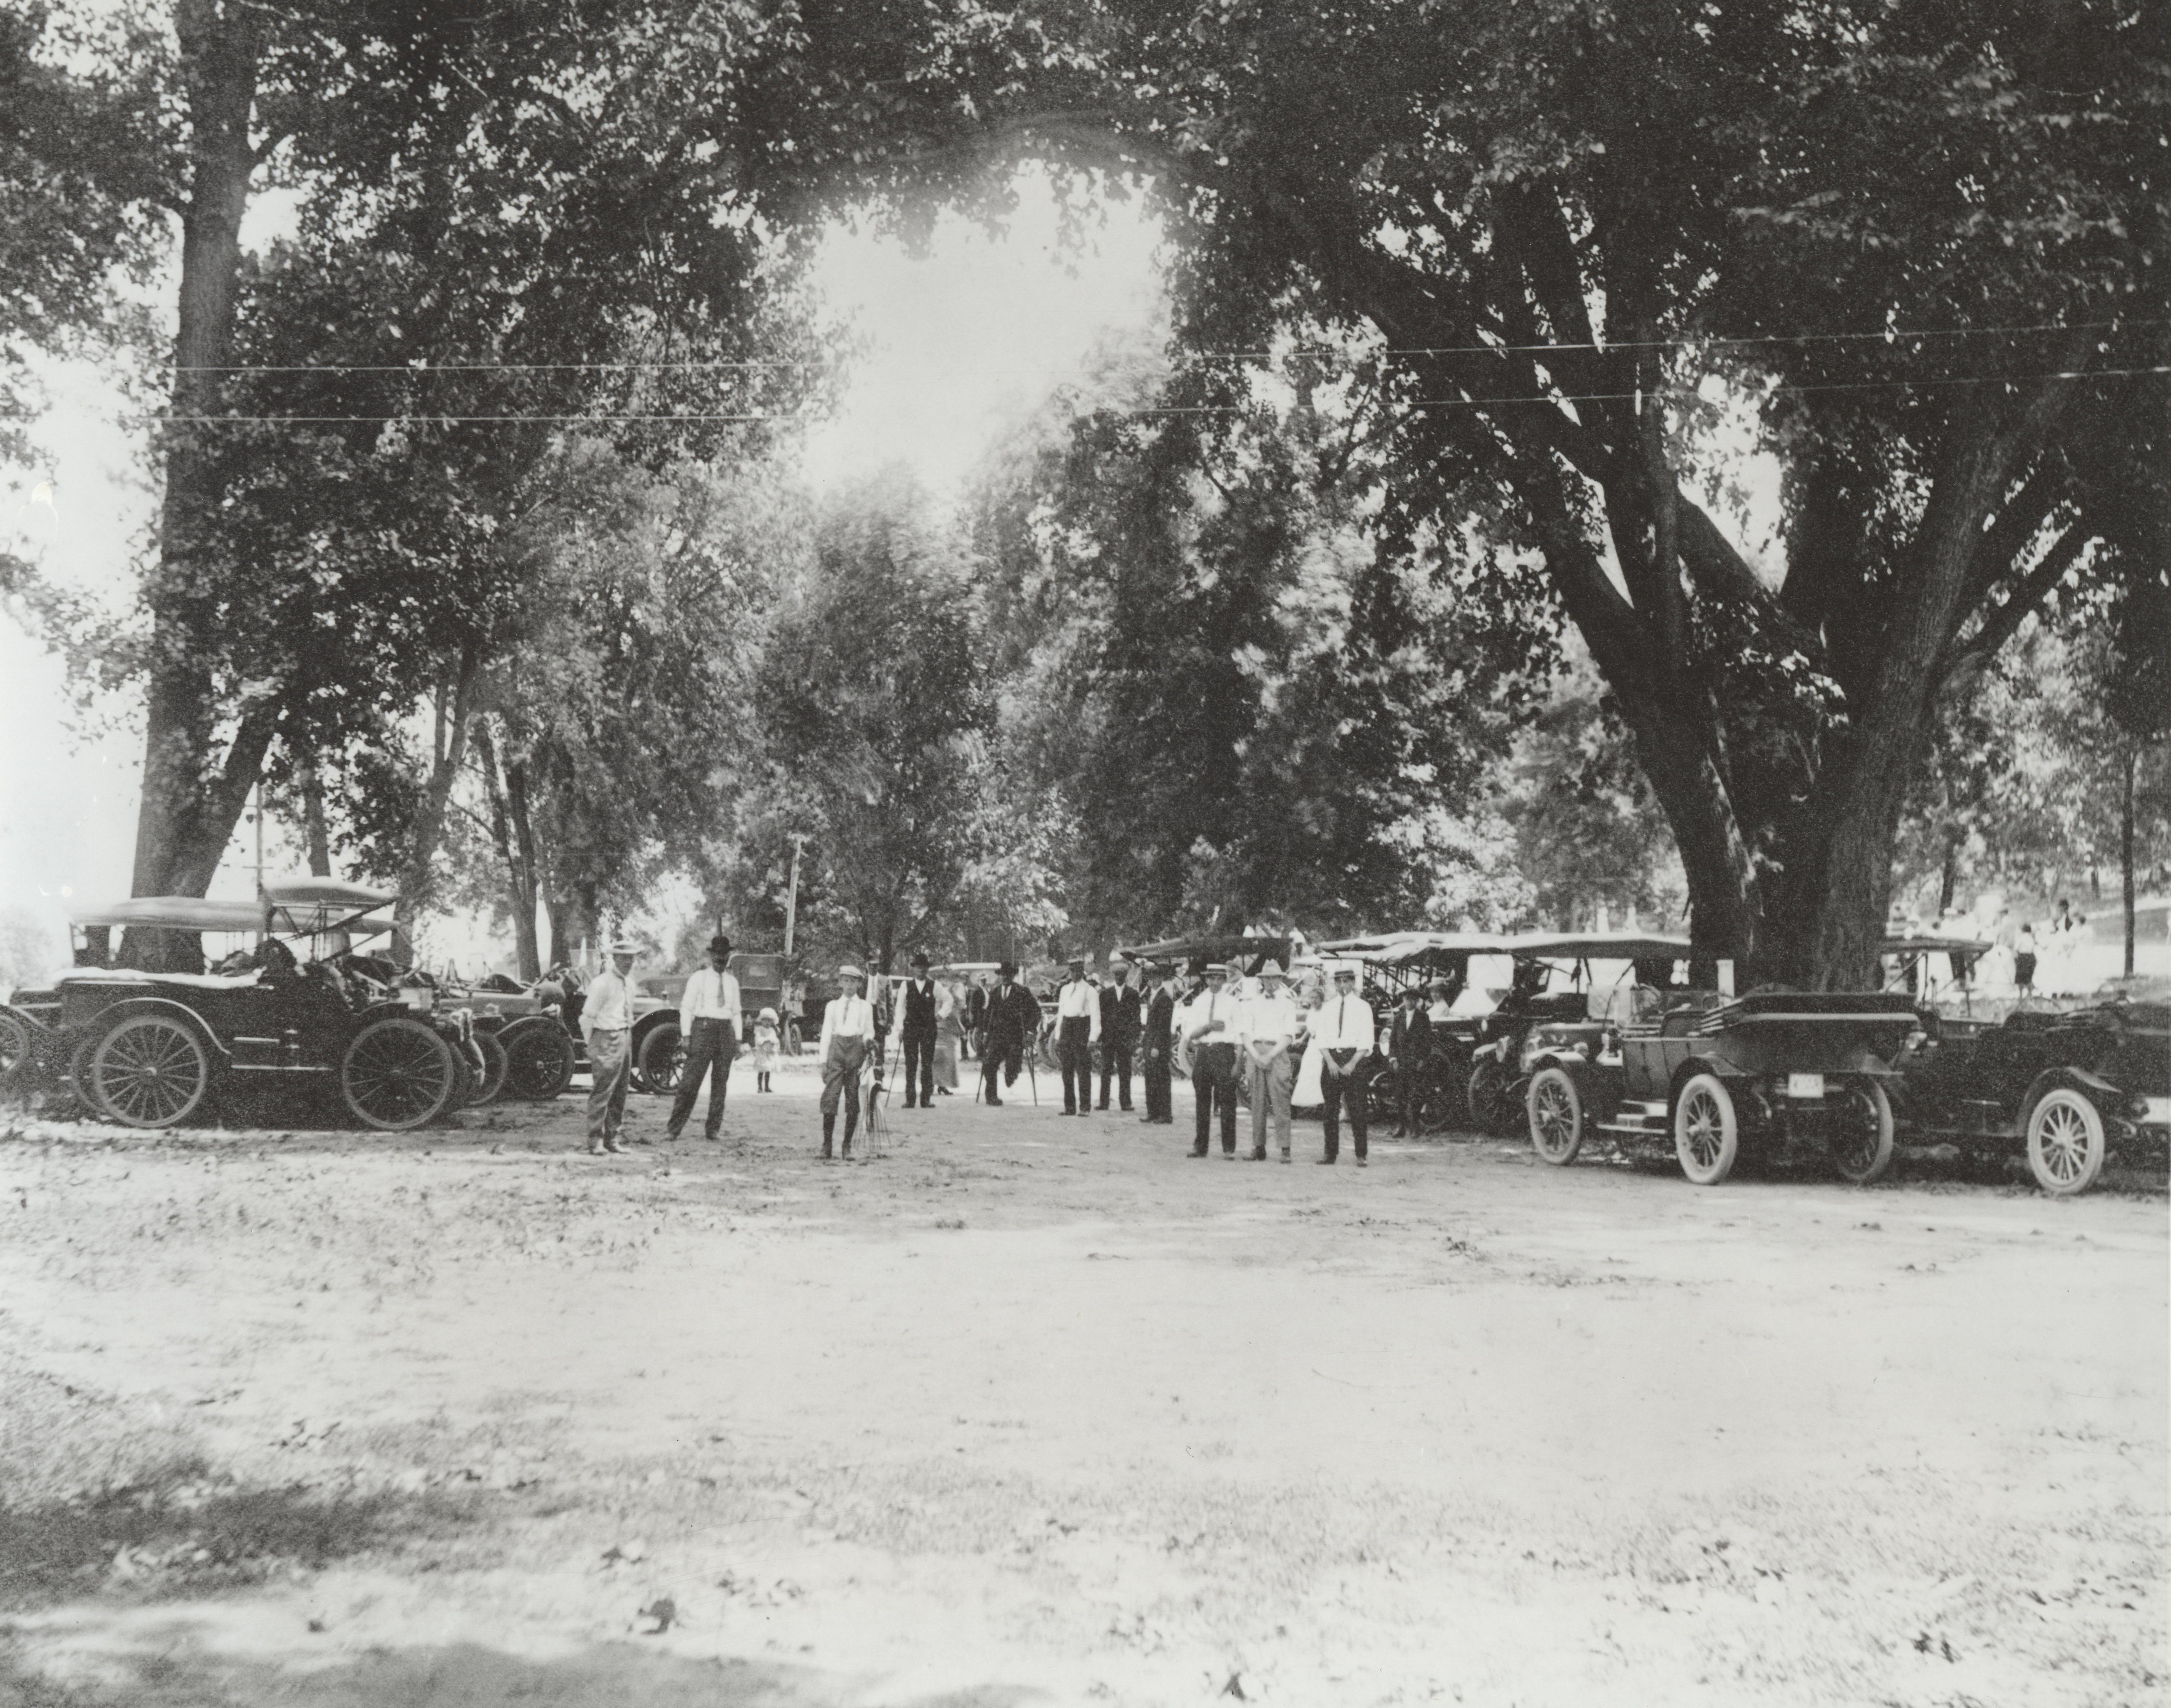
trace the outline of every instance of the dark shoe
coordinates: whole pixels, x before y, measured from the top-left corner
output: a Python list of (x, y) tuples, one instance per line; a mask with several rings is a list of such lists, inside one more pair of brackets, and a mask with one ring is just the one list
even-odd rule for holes
[(721, 1136), (720, 1132), (715, 1131), (706, 1131), (703, 1135), (705, 1141), (713, 1143), (719, 1142)]
[(681, 1132), (677, 1130), (668, 1130), (664, 1136), (666, 1143), (675, 1143), (679, 1141), (682, 1137)]
[(1332, 1156), (1325, 1156), (1314, 1160), (1316, 1165), (1334, 1165), (1337, 1159)]
[(1107, 1112), (1110, 1106), (1104, 1100), (1097, 1104), (1097, 1111), (1102, 1112)]
[(999, 1097), (992, 1097), (987, 1100), (988, 1107), (999, 1107), (1003, 1106), (1003, 1100)]
[(1264, 1148), (1257, 1148), (1251, 1153), (1250, 1160), (1266, 1160), (1268, 1154)]
[(646, 1137), (641, 1136), (632, 1138), (630, 1143), (635, 1145), (652, 1146), (653, 1141)]
[(1203, 1159), (1209, 1155), (1209, 1151), (1202, 1147), (1188, 1151), (1186, 1154), (1192, 1159)]
[(587, 1154), (592, 1156), (601, 1156), (607, 1154), (603, 1145), (599, 1143), (591, 1143), (587, 1148)]
[(1362, 1168), (1367, 1166), (1367, 1159), (1365, 1156), (1360, 1154), (1354, 1159), (1356, 1166)]
[(626, 1154), (624, 1148), (614, 1142), (607, 1142), (604, 1147), (606, 1153), (611, 1154)]

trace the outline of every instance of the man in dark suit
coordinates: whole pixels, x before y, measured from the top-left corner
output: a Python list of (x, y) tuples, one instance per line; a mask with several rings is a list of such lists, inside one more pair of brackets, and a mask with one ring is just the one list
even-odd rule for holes
[(1164, 969), (1144, 1010), (1142, 1072), (1144, 1085), (1145, 1122), (1172, 1125), (1172, 1079), (1173, 1020), (1177, 987), (1177, 970), (1171, 966)]
[(1118, 958), (1112, 966), (1113, 980), (1099, 992), (1102, 1055), (1098, 1107), (1102, 1111), (1108, 1110), (1112, 1076), (1118, 1087), (1120, 1110), (1132, 1111), (1131, 1083), (1134, 1055), (1143, 1025), (1143, 1004), (1140, 991), (1132, 981), (1133, 962), (1126, 956)]
[(899, 1036), (903, 1057), (903, 1107), (931, 1106), (934, 1088), (933, 1063), (937, 1032), (935, 988), (928, 972), (929, 958), (923, 951), (911, 956), (912, 977), (904, 983), (899, 1004)]
[(1029, 992), (1016, 982), (1017, 969), (1013, 963), (1003, 962), (1000, 969), (998, 987), (989, 998), (986, 1022), (986, 1042), (984, 1052), (982, 1084), (986, 1102), (1000, 1107), (999, 1084), (1013, 1085), (1024, 1062), (1024, 1052), (1037, 1039), (1040, 1018), (1039, 1004)]
[(1418, 1133), (1424, 1092), (1431, 1068), (1431, 1021), (1423, 1005), (1423, 988), (1414, 983), (1405, 989), (1391, 1023), (1389, 1054), (1394, 1068), (1399, 1099), (1398, 1125), (1392, 1135), (1399, 1138)]

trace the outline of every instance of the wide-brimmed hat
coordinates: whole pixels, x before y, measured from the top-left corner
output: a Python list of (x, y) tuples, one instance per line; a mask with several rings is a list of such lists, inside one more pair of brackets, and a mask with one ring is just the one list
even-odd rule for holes
[(1256, 976), (1262, 979), (1274, 979), (1286, 982), (1289, 976), (1288, 971), (1278, 962), (1268, 959), (1262, 961), (1257, 970)]

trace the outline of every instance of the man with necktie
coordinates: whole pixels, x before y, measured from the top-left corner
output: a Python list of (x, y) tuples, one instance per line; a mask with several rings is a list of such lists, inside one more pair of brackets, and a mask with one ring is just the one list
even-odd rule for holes
[(1280, 1160), (1290, 1162), (1290, 1098), (1295, 1074), (1295, 1044), (1304, 1024), (1300, 1011), (1289, 993), (1286, 971), (1276, 962), (1268, 961), (1260, 968), (1261, 991), (1245, 1004), (1241, 1027), (1245, 1069), (1248, 1075), (1252, 1119), (1252, 1160), (1265, 1160), (1270, 1117), (1278, 1139)]
[(1369, 1004), (1356, 994), (1355, 969), (1345, 963), (1333, 970), (1334, 991), (1314, 1018), (1322, 1052), (1321, 1084), (1324, 1104), (1324, 1155), (1316, 1161), (1330, 1166), (1338, 1159), (1339, 1114), (1346, 1103), (1352, 1129), (1357, 1165), (1366, 1165), (1367, 1130), (1366, 1101), (1376, 1040), (1375, 1021)]
[(904, 984), (899, 1005), (899, 1036), (903, 1057), (903, 1107), (909, 1110), (917, 1106), (931, 1106), (934, 1092), (934, 1059), (937, 1033), (937, 1001), (935, 983), (929, 975), (929, 957), (922, 951), (911, 956), (912, 975)]
[(592, 1083), (587, 1107), (589, 1154), (622, 1154), (619, 1139), (623, 1123), (630, 1074), (630, 1037), (632, 1021), (630, 974), (639, 951), (636, 945), (623, 938), (611, 944), (609, 965), (588, 987), (581, 1018)]
[(704, 1078), (713, 1073), (705, 1138), (712, 1142), (719, 1139), (730, 1071), (736, 1056), (742, 1021), (738, 981), (727, 969), (732, 949), (729, 939), (719, 933), (708, 944), (709, 966), (690, 975), (679, 1004), (679, 1031), (685, 1046), (684, 1064), (667, 1127), (666, 1142), (678, 1142), (690, 1117)]
[(817, 1058), (823, 1086), (819, 1104), (823, 1122), (822, 1159), (831, 1159), (838, 1106), (842, 1100), (846, 1113), (841, 1157), (849, 1161), (860, 1112), (860, 1074), (877, 1045), (873, 1006), (862, 996), (866, 976), (855, 966), (846, 965), (838, 969), (842, 993), (826, 1004)]
[(1192, 1079), (1195, 1095), (1195, 1138), (1191, 1157), (1202, 1158), (1209, 1155), (1211, 1126), (1218, 1106), (1224, 1154), (1232, 1160), (1236, 1153), (1236, 1100), (1237, 1001), (1226, 993), (1227, 967), (1210, 965), (1205, 972), (1205, 988), (1190, 1004), (1185, 1031), (1193, 1046)]
[(1059, 989), (1057, 1053), (1063, 1081), (1065, 1116), (1092, 1111), (1091, 1086), (1091, 1047), (1101, 1036), (1100, 1009), (1096, 990), (1086, 977), (1086, 961), (1075, 957), (1069, 962), (1069, 977)]
[(1143, 1121), (1155, 1124), (1172, 1124), (1172, 1052), (1174, 1042), (1173, 1020), (1177, 988), (1177, 972), (1172, 965), (1162, 969), (1151, 999), (1144, 1009), (1142, 1074), (1144, 1080), (1145, 1110)]
[(1140, 991), (1130, 983), (1134, 963), (1125, 956), (1112, 963), (1112, 982), (1101, 989), (1098, 999), (1102, 1052), (1098, 1109), (1108, 1111), (1112, 1077), (1118, 1089), (1120, 1110), (1127, 1113), (1132, 1110), (1131, 1079), (1134, 1054), (1142, 1027), (1143, 1009)]
[(1025, 1052), (1037, 1037), (1040, 1019), (1039, 1005), (1030, 992), (1016, 983), (1017, 967), (1007, 961), (1000, 966), (997, 988), (989, 995), (982, 1065), (982, 1084), (985, 1100), (990, 1106), (1001, 1106), (1000, 1085), (1013, 1084), (1023, 1064)]

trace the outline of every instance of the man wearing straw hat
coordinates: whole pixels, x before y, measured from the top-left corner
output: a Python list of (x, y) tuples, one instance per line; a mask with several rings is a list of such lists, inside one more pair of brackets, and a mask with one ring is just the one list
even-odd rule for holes
[(1333, 969), (1333, 991), (1313, 1017), (1312, 1025), (1322, 1052), (1321, 1088), (1324, 1102), (1324, 1154), (1316, 1161), (1332, 1165), (1338, 1157), (1340, 1113), (1346, 1105), (1352, 1128), (1356, 1165), (1366, 1166), (1368, 1123), (1366, 1104), (1376, 1042), (1376, 1023), (1370, 1005), (1357, 993), (1355, 966), (1345, 961)]
[(1257, 972), (1262, 988), (1244, 1004), (1240, 1028), (1252, 1113), (1252, 1160), (1266, 1160), (1268, 1129), (1270, 1116), (1278, 1139), (1280, 1161), (1290, 1162), (1290, 1100), (1295, 1074), (1294, 1048), (1304, 1021), (1289, 992), (1286, 971), (1277, 962), (1267, 961)]
[(842, 1100), (846, 1112), (841, 1156), (849, 1161), (860, 1114), (860, 1074), (868, 1057), (876, 1047), (876, 1023), (872, 1005), (864, 998), (865, 976), (860, 968), (847, 964), (838, 969), (842, 993), (826, 1005), (817, 1057), (823, 1085), (819, 1105), (823, 1120), (822, 1159), (831, 1159), (838, 1106)]
[(610, 964), (589, 986), (581, 1018), (592, 1081), (587, 1108), (589, 1154), (622, 1154), (619, 1138), (623, 1124), (630, 1075), (630, 1039), (632, 1019), (630, 974), (639, 951), (633, 941), (621, 938), (610, 945)]
[(1209, 966), (1205, 970), (1206, 988), (1190, 1004), (1184, 1031), (1193, 1047), (1192, 1077), (1195, 1096), (1195, 1136), (1191, 1157), (1208, 1156), (1212, 1123), (1218, 1106), (1225, 1157), (1234, 1159), (1236, 1150), (1236, 1033), (1241, 1004), (1225, 989), (1233, 966)]

